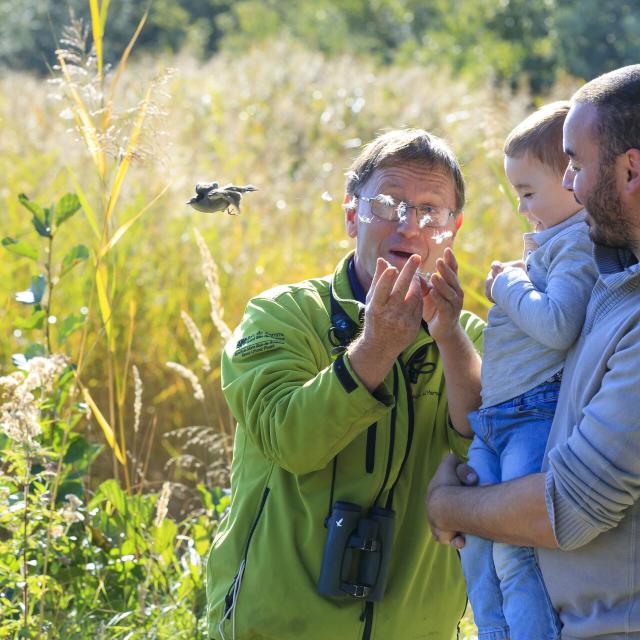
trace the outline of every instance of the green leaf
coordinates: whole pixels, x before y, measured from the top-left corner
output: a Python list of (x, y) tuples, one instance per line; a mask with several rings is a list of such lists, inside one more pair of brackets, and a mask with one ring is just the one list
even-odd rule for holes
[(38, 251), (32, 246), (26, 242), (9, 237), (4, 237), (1, 242), (4, 247), (9, 251), (17, 255), (27, 257), (34, 260), (38, 260)]
[(66, 478), (60, 484), (56, 497), (56, 503), (60, 504), (64, 502), (67, 495), (72, 494), (79, 498), (82, 498), (84, 494), (84, 487), (81, 480), (71, 479)]
[(28, 360), (32, 359), (35, 357), (42, 357), (46, 355), (46, 351), (44, 346), (38, 343), (33, 343), (24, 351), (24, 357)]
[(34, 312), (26, 318), (15, 318), (14, 325), (16, 328), (28, 330), (39, 329), (43, 327), (46, 314), (44, 310), (40, 309), (36, 310), (34, 308)]
[[(36, 231), (40, 236), (50, 238), (52, 237), (51, 233), (51, 229), (49, 225), (45, 223), (43, 223), (34, 215), (32, 218), (32, 223)], [(46, 211), (49, 212), (48, 208)], [(49, 218), (48, 214), (46, 217)]]
[(75, 193), (67, 193), (59, 200), (56, 206), (56, 227), (72, 216), (81, 208), (80, 200)]
[(57, 336), (58, 342), (62, 344), (66, 341), (67, 337), (82, 327), (87, 317), (81, 315), (71, 314), (56, 325), (57, 327)]
[(32, 223), (38, 234), (44, 237), (51, 237), (50, 218), (51, 213), (49, 209), (45, 209), (38, 204), (32, 201), (22, 192), (18, 197), (19, 202), (33, 214), (32, 219)]
[(29, 200), (28, 196), (23, 193), (19, 193), (18, 198), (19, 202), (32, 213), (34, 217), (38, 219), (43, 226), (46, 220), (45, 214), (45, 210), (38, 204), (34, 202)]
[(89, 249), (84, 245), (80, 244), (72, 248), (65, 256), (62, 263), (62, 267), (60, 277), (62, 277), (68, 273), (73, 267), (89, 258)]
[(115, 479), (109, 479), (101, 484), (98, 491), (109, 501), (116, 510), (123, 515), (126, 515), (126, 496), (118, 484)]
[(171, 519), (165, 518), (160, 525), (160, 526), (155, 529), (154, 534), (154, 551), (159, 554), (161, 554), (168, 548), (173, 545), (177, 531), (177, 524)]
[(43, 297), (46, 287), (46, 281), (44, 275), (40, 275), (32, 277), (30, 288), (24, 291), (16, 293), (15, 296), (16, 301), (25, 304), (39, 304)]
[(89, 443), (83, 436), (77, 436), (72, 440), (68, 446), (63, 460), (65, 464), (80, 463), (79, 466), (83, 468), (87, 466), (93, 461), (100, 451), (102, 447), (99, 445)]

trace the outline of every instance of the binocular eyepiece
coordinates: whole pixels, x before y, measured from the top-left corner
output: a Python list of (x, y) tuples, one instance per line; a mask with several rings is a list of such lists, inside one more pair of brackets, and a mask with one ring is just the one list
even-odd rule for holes
[(380, 601), (384, 595), (389, 573), (395, 518), (395, 513), (391, 510), (378, 507), (372, 508), (365, 517), (360, 506), (351, 502), (337, 501), (327, 521), (328, 534), (324, 548), (322, 564), (318, 587), (319, 593), (326, 596), (341, 596), (348, 595), (371, 602)]

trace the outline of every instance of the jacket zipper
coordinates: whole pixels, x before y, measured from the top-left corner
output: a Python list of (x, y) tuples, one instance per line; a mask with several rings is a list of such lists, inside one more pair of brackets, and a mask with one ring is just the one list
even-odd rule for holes
[(401, 474), (407, 461), (412, 445), (414, 430), (414, 409), (411, 385), (408, 373), (401, 358), (397, 358), (404, 380), (407, 399), (407, 415), (408, 419), (407, 438), (407, 443), (405, 453), (399, 471), (398, 475)]
[[(267, 498), (271, 489), (267, 486), (264, 490), (257, 513), (251, 526), (245, 547), (242, 559), (241, 564), (246, 564), (250, 543), (265, 506)], [(239, 576), (240, 570), (234, 577), (230, 587), (225, 597), (225, 605), (224, 618), (226, 618), (229, 611), (233, 604), (232, 594), (234, 590), (234, 587)]]
[(388, 480), (390, 475), (393, 459), (395, 440), (395, 435), (397, 414), (398, 380), (398, 375), (396, 366), (394, 363), (393, 374), (394, 372), (393, 385), (393, 395), (396, 400), (396, 402), (392, 410), (390, 423), (389, 450), (387, 464), (383, 481), (380, 489), (372, 505), (376, 505), (385, 489)]

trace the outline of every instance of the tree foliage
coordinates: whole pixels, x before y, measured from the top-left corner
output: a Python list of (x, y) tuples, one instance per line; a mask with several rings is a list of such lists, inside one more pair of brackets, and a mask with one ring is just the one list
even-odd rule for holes
[[(482, 75), (510, 88), (527, 88), (537, 94), (548, 89), (561, 71), (587, 79), (613, 68), (639, 60), (640, 49), (640, 5), (630, 0), (434, 0), (296, 0), (155, 0), (149, 5), (131, 0), (112, 0), (106, 39), (106, 60), (112, 59), (108, 53), (122, 50), (145, 9), (150, 6), (149, 19), (139, 42), (139, 51), (176, 51), (186, 46), (205, 58), (221, 48), (242, 51), (257, 42), (286, 35), (328, 55), (349, 52), (371, 57), (382, 63), (438, 60), (458, 73)], [(80, 17), (88, 17), (87, 0), (0, 0), (0, 66), (45, 72), (63, 25), (68, 21), (70, 10)]]

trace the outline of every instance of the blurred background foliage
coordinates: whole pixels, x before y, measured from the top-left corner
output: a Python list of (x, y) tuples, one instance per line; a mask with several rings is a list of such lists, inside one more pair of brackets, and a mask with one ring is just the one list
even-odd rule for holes
[[(226, 505), (232, 422), (221, 395), (218, 363), (226, 325), (235, 326), (249, 297), (271, 286), (327, 273), (352, 245), (344, 231), (342, 204), (345, 172), (362, 145), (386, 128), (420, 126), (448, 139), (461, 160), (468, 187), (464, 223), (455, 243), (468, 309), (485, 315), (484, 278), (491, 259), (513, 259), (521, 253), (522, 221), (502, 171), (502, 144), (507, 133), (538, 104), (568, 97), (585, 79), (640, 58), (640, 7), (637, 2), (602, 0), (447, 0), (313, 0), (156, 0), (151, 3), (111, 0), (104, 32), (104, 70), (96, 63), (88, 1), (0, 0), (0, 269), (0, 377), (14, 372), (13, 355), (63, 353), (76, 368), (76, 385), (66, 376), (72, 421), (44, 402), (38, 448), (21, 450), (0, 434), (0, 607), (12, 612), (3, 631), (57, 637), (194, 637), (204, 625), (203, 555)], [(241, 216), (197, 214), (185, 205), (197, 180), (256, 184), (260, 190), (245, 197)], [(118, 63), (146, 9), (149, 13), (130, 57), (118, 72)], [(71, 74), (66, 80), (53, 51), (64, 46)], [(62, 28), (70, 23), (70, 11), (86, 25), (75, 24), (76, 49)], [(51, 233), (33, 220), (33, 211), (56, 219)], [(94, 127), (79, 126), (79, 96)], [(188, 313), (203, 338), (200, 348), (183, 314)], [(166, 363), (178, 363), (192, 370), (191, 380)], [(73, 590), (75, 606), (67, 609), (61, 598)], [(465, 618), (462, 636), (472, 638), (474, 626)], [(64, 208), (75, 213), (58, 223)]]
[[(435, 63), (449, 65), (455, 73), (481, 75), (512, 88), (527, 88), (535, 94), (548, 90), (563, 72), (585, 79), (610, 69), (637, 61), (640, 57), (640, 8), (636, 0), (389, 0), (153, 0), (147, 25), (139, 40), (138, 50), (156, 53), (178, 52), (186, 47), (202, 60), (223, 49), (240, 53), (256, 43), (287, 36), (327, 55), (360, 54), (380, 63)], [(48, 1), (36, 0), (0, 0), (0, 66), (46, 73), (63, 24), (67, 23), (69, 7), (81, 18), (89, 15), (85, 0)], [(107, 60), (115, 60), (130, 38), (131, 28), (145, 12), (148, 3), (129, 0), (112, 0), (106, 42)]]

